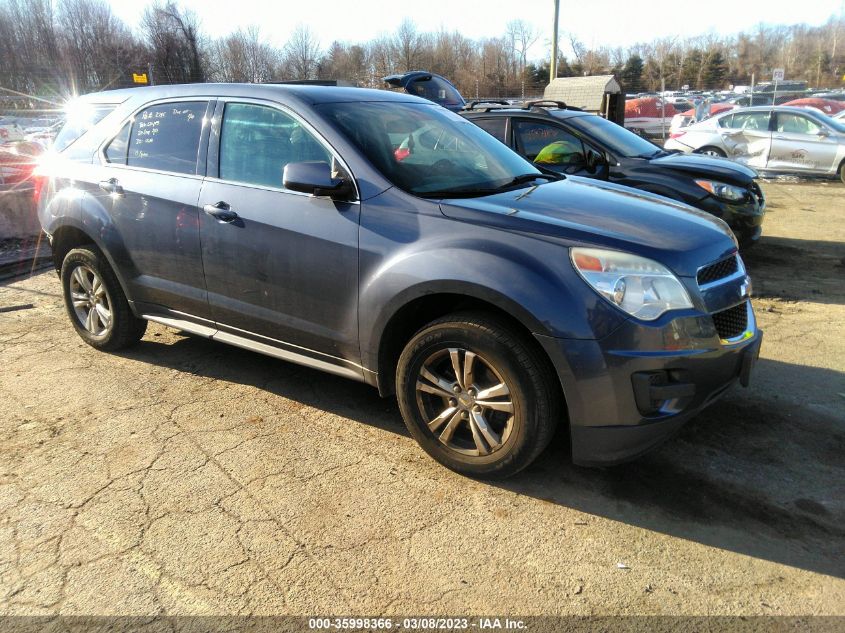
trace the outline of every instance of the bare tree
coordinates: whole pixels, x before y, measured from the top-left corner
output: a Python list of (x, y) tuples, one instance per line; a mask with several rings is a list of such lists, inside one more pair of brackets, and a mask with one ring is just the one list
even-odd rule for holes
[(53, 5), (50, 0), (8, 0), (5, 4), (0, 22), (0, 39), (2, 43), (3, 59), (2, 72), (11, 74), (8, 81), (3, 81), (1, 85), (15, 91), (28, 94), (60, 94), (69, 92), (71, 87), (62, 72), (60, 48), (56, 28)]
[(320, 54), (319, 43), (313, 31), (307, 25), (298, 25), (284, 48), (284, 60), (285, 74), (296, 80), (314, 79), (317, 73)]
[(370, 73), (368, 68), (366, 51), (361, 45), (349, 45), (334, 41), (320, 62), (318, 74), (320, 79), (337, 79), (347, 81), (358, 86), (369, 86)]
[(103, 0), (61, 0), (58, 6), (58, 17), (59, 37), (66, 76), (70, 77), (78, 91), (85, 92), (124, 84), (129, 73), (145, 70), (147, 63), (147, 53), (124, 24), (113, 14), (109, 5)]
[[(391, 73), (421, 68), (446, 75), (464, 94), (485, 97), (511, 97), (519, 94), (524, 80), (526, 93), (541, 94), (548, 74), (548, 62), (532, 63), (529, 52), (539, 34), (525, 21), (513, 20), (502, 35), (472, 41), (456, 31), (420, 32), (413, 22), (405, 19), (394, 31), (365, 42), (335, 42), (323, 56), (314, 33), (304, 25), (297, 28), (281, 51), (266, 43), (257, 27), (238, 30), (210, 43), (204, 40), (197, 17), (179, 6), (176, 0), (156, 0), (145, 12), (138, 37), (114, 15), (107, 0), (0, 0), (0, 99), (15, 107), (63, 101), (69, 94), (131, 84), (131, 74), (152, 66), (155, 81), (163, 83), (207, 80), (259, 82), (277, 78), (312, 79), (316, 77), (343, 79), (362, 86), (383, 87), (381, 77)], [(624, 48), (587, 46), (570, 32), (571, 58), (560, 55), (558, 76), (620, 72), (632, 86), (653, 90), (664, 80), (671, 89), (687, 83), (702, 89), (749, 83), (753, 73), (757, 81), (766, 80), (773, 67), (785, 67), (790, 79), (803, 79), (819, 87), (840, 85), (845, 66), (842, 42), (843, 14), (839, 13), (820, 26), (797, 25), (787, 26), (759, 25), (749, 31), (726, 37), (711, 33), (687, 39), (662, 38)]]
[(394, 72), (397, 70), (394, 52), (394, 47), (392, 42), (387, 36), (382, 34), (377, 38), (369, 43), (367, 47), (367, 56), (369, 61), (370, 71), (370, 85), (373, 87), (382, 87), (381, 78)]
[(527, 58), (529, 49), (539, 38), (539, 32), (530, 24), (521, 19), (509, 21), (506, 27), (506, 33), (513, 43), (514, 49), (520, 64), (520, 73), (524, 70), (527, 65)]
[(145, 10), (142, 20), (142, 25), (150, 45), (155, 78), (158, 83), (185, 83), (205, 81), (205, 57), (202, 45), (198, 18), (193, 12), (181, 9), (175, 2), (169, 0), (165, 3), (156, 2)]
[(415, 23), (406, 17), (400, 24), (395, 37), (395, 48), (397, 52), (398, 70), (405, 72), (417, 69), (418, 62), (420, 55), (420, 51), (423, 39), (417, 30)]
[(246, 29), (241, 29), (214, 42), (210, 53), (212, 60), (208, 77), (216, 81), (231, 82), (245, 82), (258, 83), (274, 79), (281, 60), (280, 52), (261, 39), (260, 30), (257, 26), (251, 26)]

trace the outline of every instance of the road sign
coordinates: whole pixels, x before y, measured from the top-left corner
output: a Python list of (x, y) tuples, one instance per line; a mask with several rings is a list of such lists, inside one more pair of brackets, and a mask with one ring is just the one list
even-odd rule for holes
[(141, 84), (145, 85), (149, 83), (147, 73), (133, 73), (132, 75), (133, 79), (133, 83), (137, 84)]
[(682, 90), (686, 91), (689, 90), (689, 86), (688, 84), (684, 84), (682, 87)]
[(785, 72), (783, 68), (777, 68), (773, 70), (773, 81), (777, 82), (781, 82), (784, 80)]

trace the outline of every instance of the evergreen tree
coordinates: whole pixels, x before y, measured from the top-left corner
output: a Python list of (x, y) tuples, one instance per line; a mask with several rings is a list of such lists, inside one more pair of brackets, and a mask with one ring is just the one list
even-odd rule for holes
[(710, 58), (707, 64), (704, 75), (705, 84), (709, 88), (723, 88), (728, 68), (724, 58), (720, 51), (716, 51)]
[(633, 54), (627, 60), (621, 72), (621, 78), (624, 88), (628, 92), (637, 92), (641, 90), (641, 82), (644, 64), (642, 59), (638, 54)]

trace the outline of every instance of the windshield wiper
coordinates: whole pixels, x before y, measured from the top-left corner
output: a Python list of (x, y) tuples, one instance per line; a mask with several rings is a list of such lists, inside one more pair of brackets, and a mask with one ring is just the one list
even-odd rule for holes
[(508, 187), (520, 184), (523, 184), (539, 178), (544, 178), (551, 181), (562, 180), (561, 176), (557, 174), (541, 173), (532, 173), (530, 174), (524, 174), (516, 176), (509, 182), (497, 188), (498, 189), (504, 189)]

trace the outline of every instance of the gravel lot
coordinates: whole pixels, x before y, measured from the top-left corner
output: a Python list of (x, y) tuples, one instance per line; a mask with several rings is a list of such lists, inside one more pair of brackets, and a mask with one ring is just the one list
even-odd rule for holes
[(750, 389), (735, 388), (659, 449), (636, 462), (602, 471), (571, 466), (564, 433), (532, 468), (506, 483), (490, 484), (461, 478), (428, 459), (406, 433), (396, 405), (366, 386), (152, 325), (140, 346), (115, 356), (96, 352), (75, 336), (61, 305), (59, 279), (51, 272), (0, 285), (0, 308), (33, 307), (0, 312), (0, 609), (3, 614), (494, 614), (824, 614), (845, 614), (845, 191), (839, 183), (765, 183), (770, 203), (763, 242), (747, 255), (759, 320), (767, 335)]

